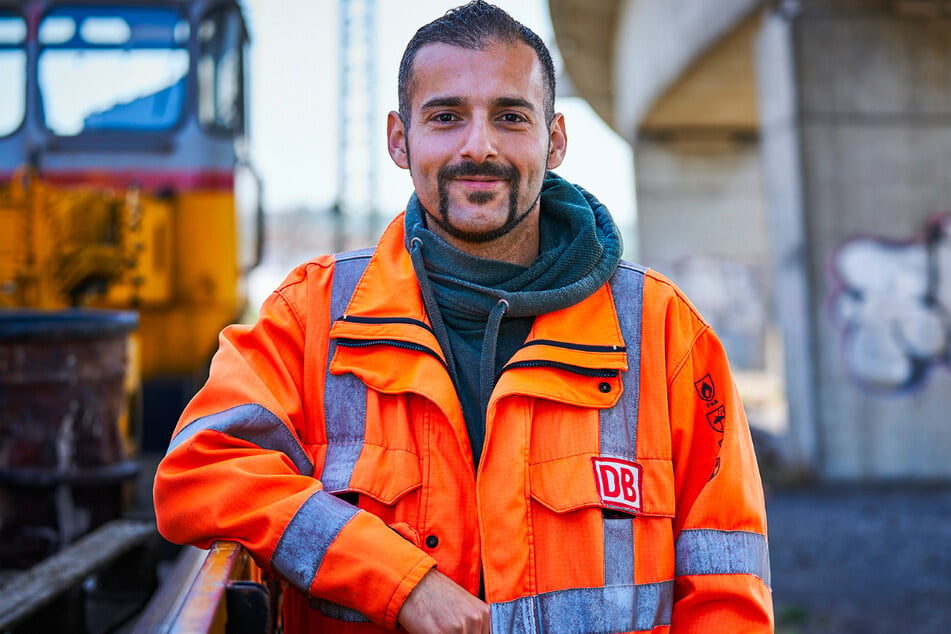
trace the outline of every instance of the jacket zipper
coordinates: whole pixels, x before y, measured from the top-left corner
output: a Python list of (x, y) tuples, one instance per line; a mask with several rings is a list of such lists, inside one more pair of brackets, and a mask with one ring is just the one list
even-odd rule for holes
[(351, 323), (379, 325), (382, 324), (405, 324), (417, 326), (431, 333), (434, 333), (433, 329), (426, 323), (417, 319), (401, 317), (367, 317), (348, 315), (344, 315), (338, 320)]
[(537, 339), (525, 343), (522, 347), (527, 347), (537, 345), (542, 345), (578, 351), (602, 353), (619, 352), (626, 352), (626, 346), (602, 345), (582, 344), (552, 340)]
[(595, 378), (613, 378), (619, 376), (619, 370), (613, 369), (605, 369), (589, 368), (556, 362), (544, 361), (522, 361), (509, 364), (502, 368), (502, 372), (512, 369), (521, 368), (532, 368), (545, 367), (559, 369), (583, 376)]
[(436, 358), (444, 366), (446, 365), (442, 358), (433, 350), (425, 346), (399, 340), (387, 339), (373, 339), (369, 340), (353, 339), (337, 339), (337, 345), (351, 348), (368, 347), (378, 345), (387, 345), (402, 349), (422, 352)]
[[(530, 360), (511, 363), (503, 367), (502, 372), (512, 369), (521, 368), (532, 368), (545, 367), (559, 369), (579, 375), (594, 378), (613, 378), (619, 376), (619, 370), (613, 369), (606, 369), (590, 368), (552, 361)], [(583, 344), (550, 340), (539, 339), (527, 342), (522, 346), (523, 348), (535, 345), (543, 345), (570, 350), (601, 353), (616, 352), (626, 352), (626, 346), (618, 346)]]

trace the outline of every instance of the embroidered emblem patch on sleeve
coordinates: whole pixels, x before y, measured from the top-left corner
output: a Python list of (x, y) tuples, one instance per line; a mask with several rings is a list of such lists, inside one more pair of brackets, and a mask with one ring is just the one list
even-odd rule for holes
[(695, 388), (699, 398), (704, 401), (709, 402), (714, 400), (716, 391), (714, 383), (708, 372), (700, 379), (695, 382)]
[(722, 433), (724, 432), (724, 423), (726, 416), (725, 407), (721, 405), (706, 414), (707, 419), (712, 428), (716, 431)]
[(596, 486), (600, 501), (604, 507), (623, 511), (629, 513), (636, 513), (640, 511), (642, 502), (641, 489), (641, 466), (636, 463), (616, 458), (598, 457), (593, 457), (592, 462), (594, 470)]

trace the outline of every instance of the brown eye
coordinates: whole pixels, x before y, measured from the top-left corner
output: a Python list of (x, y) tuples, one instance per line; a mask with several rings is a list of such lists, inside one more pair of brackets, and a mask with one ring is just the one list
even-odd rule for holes
[(504, 122), (509, 123), (523, 123), (527, 121), (524, 117), (516, 113), (505, 113), (501, 118)]

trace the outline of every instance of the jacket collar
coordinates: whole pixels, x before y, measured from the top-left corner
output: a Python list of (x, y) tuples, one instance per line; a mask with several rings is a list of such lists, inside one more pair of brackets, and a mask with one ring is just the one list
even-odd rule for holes
[[(356, 347), (339, 346), (330, 368), (333, 373), (352, 372), (376, 389), (387, 392), (411, 391), (424, 393), (438, 402), (457, 401), (446, 367), (446, 361), (427, 315), (410, 257), (404, 245), (403, 213), (386, 228), (356, 288), (344, 317), (332, 326), (330, 336), (338, 340), (396, 342), (410, 346), (397, 354), (391, 345)], [(583, 301), (564, 309), (538, 316), (525, 344), (508, 363), (502, 376), (524, 374), (523, 368), (540, 363), (555, 366), (574, 366), (590, 370), (624, 371), (627, 367), (624, 343), (609, 288), (605, 285)], [(504, 380), (511, 389), (554, 399), (558, 395), (528, 382)], [(612, 405), (616, 395), (608, 393), (602, 400), (605, 407)], [(400, 363), (393, 363), (398, 355)]]

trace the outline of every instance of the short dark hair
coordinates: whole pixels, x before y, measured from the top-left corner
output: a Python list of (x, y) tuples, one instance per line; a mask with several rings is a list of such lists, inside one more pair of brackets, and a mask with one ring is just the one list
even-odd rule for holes
[(398, 78), (399, 113), (404, 125), (408, 129), (411, 116), (411, 100), (413, 68), (416, 55), (421, 48), (429, 44), (440, 43), (471, 50), (482, 50), (494, 43), (516, 44), (520, 41), (533, 48), (542, 66), (545, 80), (544, 111), (546, 121), (550, 124), (554, 116), (555, 82), (555, 71), (549, 50), (540, 37), (530, 29), (514, 19), (502, 9), (483, 0), (473, 0), (466, 4), (449, 10), (442, 16), (418, 29), (407, 45), (400, 63)]

